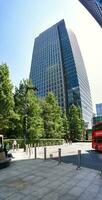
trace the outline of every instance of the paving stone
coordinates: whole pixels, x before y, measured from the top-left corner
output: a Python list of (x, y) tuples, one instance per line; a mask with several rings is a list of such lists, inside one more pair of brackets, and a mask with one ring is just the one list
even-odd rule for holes
[(24, 200), (25, 198), (25, 196), (17, 192), (16, 193), (8, 197), (7, 200), (15, 200), (13, 199), (18, 200)]
[[(68, 192), (66, 193), (62, 196), (61, 195), (60, 200), (76, 200), (76, 196), (72, 195), (71, 196)], [(58, 198), (58, 200), (59, 200), (59, 199)]]
[(72, 188), (69, 192), (70, 195), (73, 195), (77, 197), (81, 195), (83, 193), (81, 192), (85, 192), (83, 191), (86, 189), (82, 188), (76, 186)]
[[(28, 158), (24, 160), (13, 161), (13, 162), (10, 167), (7, 168), (0, 171), (0, 200), (55, 200), (84, 200), (93, 199), (102, 200), (102, 176), (101, 178), (99, 172), (94, 170), (83, 168), (80, 169), (82, 170), (76, 170), (76, 166), (74, 166), (71, 164), (67, 164), (63, 163), (60, 165), (58, 165), (58, 162), (54, 160), (48, 160), (45, 162), (41, 159), (33, 159), (28, 160)], [(19, 153), (21, 159), (20, 150), (19, 152)], [(17, 151), (14, 155), (16, 156)], [(25, 152), (22, 152), (22, 156), (23, 154)]]

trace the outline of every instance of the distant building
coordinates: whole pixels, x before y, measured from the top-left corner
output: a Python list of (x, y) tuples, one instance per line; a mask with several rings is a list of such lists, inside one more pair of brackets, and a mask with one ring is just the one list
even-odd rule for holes
[(102, 122), (102, 103), (98, 103), (100, 104), (96, 104), (96, 115), (93, 116), (93, 125), (97, 123)]
[(45, 31), (40, 34), (35, 40), (33, 52), (32, 59), (30, 74), (30, 79), (31, 79), (34, 86), (38, 88), (37, 96), (42, 97), (42, 98), (46, 96), (49, 91), (52, 91), (55, 95), (56, 96), (60, 106), (61, 106), (63, 110), (67, 111), (69, 106), (73, 104), (80, 106), (81, 109), (84, 122), (87, 123), (91, 124), (92, 116), (92, 106), (90, 90), (87, 76), (84, 64), (78, 44), (77, 40), (73, 32), (69, 31), (67, 34), (67, 32), (64, 20), (61, 20), (61, 21), (57, 23)]
[(91, 14), (96, 20), (100, 25), (102, 28), (102, 0), (79, 0)]
[(95, 125), (97, 123), (102, 122), (102, 115), (98, 116), (97, 115), (93, 116), (93, 125)]
[(102, 103), (98, 104), (96, 104), (96, 112), (97, 116), (102, 116)]

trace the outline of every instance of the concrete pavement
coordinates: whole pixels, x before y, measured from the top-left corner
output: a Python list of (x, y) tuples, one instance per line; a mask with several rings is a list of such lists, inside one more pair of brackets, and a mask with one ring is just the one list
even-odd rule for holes
[[(56, 200), (85, 200), (89, 199), (92, 200), (96, 199), (98, 200), (102, 200), (102, 178), (99, 171), (94, 170), (82, 167), (80, 170), (76, 170), (76, 166), (69, 164), (61, 163), (59, 166), (57, 161), (50, 159), (49, 158), (46, 162), (42, 159), (38, 158), (39, 159), (28, 159), (28, 158), (23, 151), (19, 150), (20, 151), (14, 152), (14, 154), (15, 158), (9, 167), (4, 169), (0, 170), (0, 200)], [(25, 159), (24, 156), (25, 155)]]
[[(71, 155), (77, 155), (79, 149), (81, 150), (82, 154), (84, 154), (88, 153), (87, 150), (92, 150), (91, 143), (85, 143), (80, 142), (80, 143), (65, 144), (61, 145), (51, 146), (46, 147), (46, 152), (47, 158), (50, 158), (51, 153), (53, 157), (58, 157), (58, 149), (61, 148), (61, 154), (62, 156)], [(34, 158), (35, 156), (34, 148), (30, 148), (30, 149), (28, 148), (26, 153), (22, 150), (24, 149), (20, 149), (16, 151), (11, 150), (11, 152), (15, 158), (14, 160), (27, 159)], [(37, 158), (44, 158), (44, 147), (38, 147), (36, 148), (37, 150)]]

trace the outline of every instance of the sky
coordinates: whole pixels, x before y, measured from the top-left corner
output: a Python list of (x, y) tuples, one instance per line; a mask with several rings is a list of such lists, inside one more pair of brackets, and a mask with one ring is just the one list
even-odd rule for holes
[(32, 54), (33, 50), (34, 40), (39, 34), (54, 24), (64, 18), (66, 24), (67, 30), (71, 29), (75, 34), (77, 38), (82, 55), (85, 65), (89, 81), (91, 92), (94, 111), (95, 113), (95, 103), (102, 103), (102, 88), (101, 90), (102, 84), (102, 30), (98, 23), (95, 20), (81, 4), (78, 0), (8, 0), (0, 0), (0, 64), (4, 63), (6, 62), (9, 67), (10, 75), (11, 80), (14, 86), (18, 86), (20, 81), (23, 79), (29, 78), (29, 74), (31, 65)]

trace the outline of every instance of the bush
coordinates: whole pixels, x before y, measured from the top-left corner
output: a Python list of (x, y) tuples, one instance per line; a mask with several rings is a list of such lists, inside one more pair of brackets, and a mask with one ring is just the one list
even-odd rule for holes
[[(48, 146), (57, 145), (61, 145), (65, 142), (64, 141), (63, 139), (36, 139), (31, 142), (29, 143), (37, 146)], [(13, 142), (14, 139), (4, 139), (4, 144), (7, 144), (5, 145), (9, 144), (11, 150)], [(18, 145), (19, 143), (19, 148), (24, 148), (24, 139), (16, 139), (17, 143)]]
[[(4, 139), (4, 143), (5, 145), (9, 144), (9, 148), (12, 149), (12, 146), (14, 139)], [(24, 147), (24, 139), (16, 139), (17, 143), (18, 145), (19, 143), (19, 147), (22, 148)]]
[(36, 139), (31, 143), (36, 144), (36, 146), (48, 146), (57, 145), (61, 145), (65, 142), (64, 141), (63, 139), (37, 139), (39, 140)]

